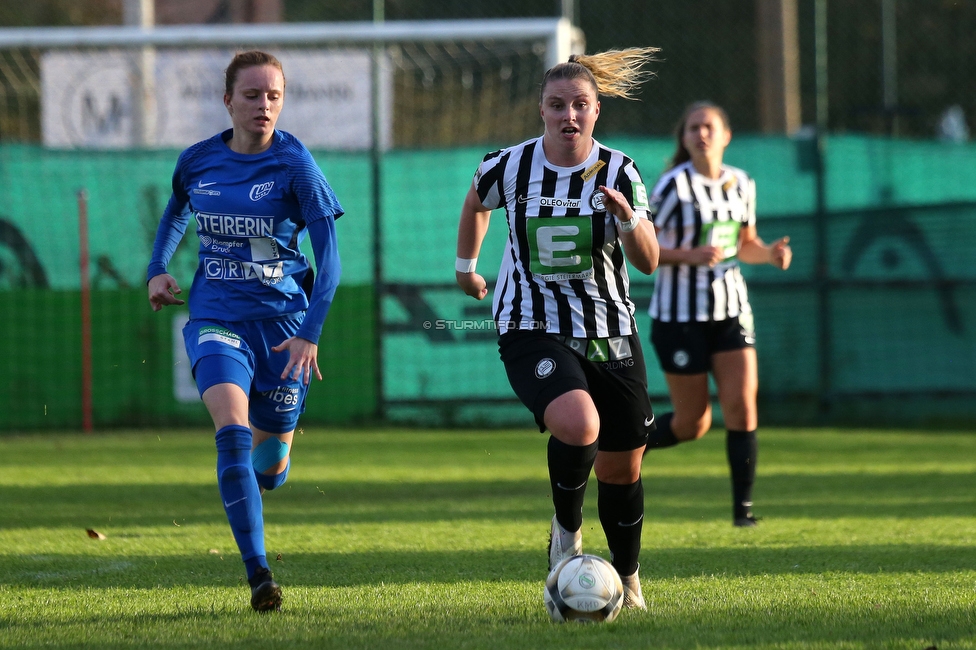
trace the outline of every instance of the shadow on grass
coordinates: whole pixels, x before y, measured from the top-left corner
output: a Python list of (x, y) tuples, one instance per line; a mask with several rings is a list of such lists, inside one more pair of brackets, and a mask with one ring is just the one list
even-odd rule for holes
[[(552, 625), (544, 615), (540, 596), (537, 608), (496, 606), (487, 599), (475, 597), (441, 605), (434, 601), (408, 610), (388, 608), (394, 594), (352, 602), (325, 612), (310, 600), (290, 598), (286, 588), (283, 613), (262, 617), (246, 610), (244, 593), (236, 603), (223, 598), (219, 606), (187, 605), (168, 612), (147, 612), (124, 615), (77, 610), (59, 624), (61, 634), (77, 630), (80, 638), (103, 637), (115, 647), (138, 647), (151, 641), (152, 647), (206, 647), (213, 650), (239, 648), (246, 639), (260, 647), (359, 648), (396, 648), (400, 650), (427, 648), (507, 649), (516, 648), (597, 650), (633, 648), (751, 648), (755, 647), (822, 648), (921, 648), (929, 646), (971, 647), (973, 615), (963, 606), (910, 608), (906, 606), (864, 612), (842, 605), (824, 608), (822, 601), (802, 602), (777, 601), (770, 607), (757, 608), (745, 606), (687, 610), (671, 606), (665, 613), (624, 611), (612, 625)], [(51, 631), (48, 622), (22, 619), (5, 626), (10, 638), (36, 639)], [(44, 644), (57, 647), (91, 647), (86, 643), (56, 642)]]
[[(538, 609), (526, 602), (526, 587), (533, 594), (545, 575), (543, 552), (509, 551), (330, 554), (296, 554), (274, 565), (276, 577), (285, 588), (285, 610), (280, 617), (258, 618), (247, 609), (248, 590), (236, 559), (226, 562), (214, 557), (134, 557), (115, 565), (75, 556), (23, 559), (0, 569), (3, 585), (34, 590), (53, 587), (58, 593), (38, 594), (49, 603), (87, 602), (93, 606), (60, 609), (58, 627), (89, 637), (95, 629), (112, 641), (122, 629), (127, 640), (160, 635), (151, 645), (181, 647), (186, 641), (173, 641), (173, 626), (213, 648), (240, 647), (240, 637), (286, 642), (289, 647), (365, 648), (394, 647), (536, 648), (745, 647), (797, 644), (801, 647), (917, 647), (905, 642), (928, 639), (939, 643), (972, 640), (973, 612), (966, 604), (917, 598), (891, 601), (868, 579), (870, 593), (859, 597), (848, 592), (858, 578), (813, 592), (794, 563), (801, 557), (806, 571), (878, 572), (880, 560), (885, 571), (929, 572), (938, 557), (939, 570), (969, 569), (976, 564), (976, 550), (951, 547), (892, 545), (881, 546), (730, 550), (673, 550), (648, 552), (642, 573), (651, 613), (625, 612), (611, 627), (548, 626), (538, 595)], [(792, 591), (773, 589), (758, 598), (755, 594), (738, 598), (734, 589), (703, 584), (691, 594), (669, 579), (720, 576), (735, 578), (760, 573), (790, 573), (798, 578)], [(51, 631), (50, 622), (26, 617), (0, 618), (9, 638), (36, 638)], [(334, 597), (315, 593), (316, 589), (367, 588), (367, 592), (345, 595), (343, 603), (323, 611), (321, 605)], [(195, 595), (184, 604), (179, 595), (183, 588), (232, 588), (231, 594)], [(110, 604), (120, 598), (146, 599), (135, 611), (120, 616)], [(49, 571), (71, 565), (74, 575), (52, 576)], [(454, 585), (479, 582), (474, 590), (458, 592)], [(149, 595), (162, 589), (174, 590), (160, 597)]]
[[(293, 479), (278, 490), (265, 495), (265, 521), (278, 525), (362, 523), (366, 522), (417, 523), (458, 519), (505, 520), (547, 517), (552, 511), (547, 480), (395, 482), (305, 482)], [(890, 518), (970, 517), (976, 510), (976, 476), (949, 474), (833, 474), (760, 477), (755, 491), (756, 512), (770, 518), (834, 518), (849, 517)], [(4, 487), (0, 518), (5, 529), (72, 526), (79, 527), (103, 526), (110, 521), (114, 527), (153, 526), (177, 521), (182, 524), (211, 523), (224, 520), (216, 486), (134, 484), (119, 486), (98, 484), (54, 487)], [(713, 477), (649, 478), (644, 479), (647, 521), (679, 522), (724, 521), (730, 518), (730, 491), (728, 478)], [(588, 507), (595, 504), (596, 482), (591, 479), (587, 500)]]
[[(976, 548), (928, 544), (907, 544), (835, 546), (797, 546), (779, 548), (656, 549), (645, 544), (642, 554), (641, 576), (645, 581), (703, 577), (794, 576), (831, 574), (947, 573), (972, 570), (976, 565)], [(520, 581), (542, 580), (546, 573), (546, 551), (542, 542), (538, 550), (372, 551), (357, 553), (292, 553), (273, 561), (275, 550), (269, 547), (269, 560), (278, 579), (285, 585), (311, 587), (345, 587), (405, 583), (446, 583)], [(0, 584), (23, 587), (75, 587), (144, 589), (186, 586), (231, 586), (243, 584), (243, 566), (236, 552), (224, 555), (170, 556), (129, 555), (112, 558), (53, 554), (8, 556), (0, 573)], [(605, 548), (586, 550), (606, 556)], [(321, 546), (328, 547), (328, 540), (324, 539)]]

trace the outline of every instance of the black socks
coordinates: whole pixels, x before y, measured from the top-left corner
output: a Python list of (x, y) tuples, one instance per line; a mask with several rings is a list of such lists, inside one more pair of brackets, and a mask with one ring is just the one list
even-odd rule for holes
[[(731, 477), (734, 519), (751, 517), (752, 495), (753, 485), (755, 481), (758, 450), (756, 431), (727, 430), (726, 448)], [(649, 435), (645, 455), (648, 450), (673, 446), (681, 442), (674, 436), (671, 426), (673, 413), (667, 413), (657, 418), (657, 429)]]
[(555, 510), (556, 519), (565, 530), (572, 532), (578, 531), (582, 525), (582, 509), (587, 482), (596, 457), (598, 442), (585, 446), (574, 446), (568, 445), (550, 436), (548, 444), (548, 463), (553, 502)]
[(599, 494), (598, 499), (599, 516), (606, 536), (613, 566), (622, 577), (632, 575), (637, 572), (644, 510), (644, 492), (640, 477), (636, 482), (630, 485), (609, 484), (598, 481)]
[(751, 515), (752, 498), (752, 490), (755, 479), (758, 450), (756, 431), (748, 431), (728, 430), (726, 440), (727, 455), (731, 474), (733, 505), (733, 518), (738, 519), (747, 517)]

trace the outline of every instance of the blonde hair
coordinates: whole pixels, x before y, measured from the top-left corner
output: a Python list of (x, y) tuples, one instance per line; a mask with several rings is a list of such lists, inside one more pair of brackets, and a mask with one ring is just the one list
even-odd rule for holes
[(654, 76), (653, 72), (644, 69), (645, 64), (658, 60), (653, 56), (659, 52), (661, 48), (644, 47), (607, 51), (590, 55), (572, 55), (568, 62), (558, 64), (547, 71), (543, 79), (540, 94), (540, 98), (549, 82), (562, 79), (585, 79), (591, 83), (598, 95), (628, 99), (636, 99), (634, 95), (645, 81)]

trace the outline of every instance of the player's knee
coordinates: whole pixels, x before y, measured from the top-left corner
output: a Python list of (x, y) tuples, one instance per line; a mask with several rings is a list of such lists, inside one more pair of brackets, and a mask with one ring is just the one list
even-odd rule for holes
[(290, 457), (286, 462), (283, 470), (278, 473), (269, 475), (255, 471), (255, 476), (260, 487), (266, 490), (273, 490), (284, 484), (287, 478), (290, 468)]
[(567, 444), (575, 446), (583, 446), (591, 444), (597, 440), (599, 435), (599, 419), (594, 422), (585, 421), (570, 421), (562, 420), (555, 424), (548, 427), (553, 436)]
[(722, 405), (723, 417), (727, 428), (738, 430), (754, 430), (757, 426), (757, 409), (746, 401), (742, 400)]
[(641, 466), (642, 450), (635, 450), (631, 452), (602, 452), (598, 454), (594, 467), (594, 471), (598, 479), (603, 483), (621, 485), (631, 485), (641, 478)]
[(251, 454), (251, 461), (258, 484), (266, 490), (275, 489), (285, 482), (290, 464), (288, 444), (273, 436), (264, 441), (255, 447)]
[(547, 428), (558, 439), (567, 444), (581, 446), (593, 443), (598, 438), (600, 427), (600, 417), (588, 394), (583, 391), (572, 391), (562, 395), (547, 406), (544, 417)]
[(671, 423), (672, 430), (676, 438), (681, 441), (687, 441), (696, 440), (704, 436), (711, 427), (712, 419), (710, 410), (707, 410), (696, 417), (681, 418), (676, 414)]

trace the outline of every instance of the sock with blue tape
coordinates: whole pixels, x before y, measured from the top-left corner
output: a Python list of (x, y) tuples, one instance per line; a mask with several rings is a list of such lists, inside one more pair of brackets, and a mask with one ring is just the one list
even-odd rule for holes
[(272, 437), (259, 444), (251, 453), (251, 462), (257, 483), (266, 490), (272, 490), (280, 486), (286, 481), (290, 466), (290, 457), (285, 468), (281, 473), (273, 475), (263, 474), (269, 469), (288, 457), (289, 446), (276, 437)]

